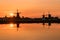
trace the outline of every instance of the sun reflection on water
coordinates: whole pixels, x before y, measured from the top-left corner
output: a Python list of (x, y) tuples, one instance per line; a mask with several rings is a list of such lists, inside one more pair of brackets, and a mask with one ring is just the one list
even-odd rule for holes
[(11, 24), (10, 23), (10, 27), (13, 27), (15, 25)]
[(9, 24), (9, 28), (12, 29), (14, 28), (14, 24)]

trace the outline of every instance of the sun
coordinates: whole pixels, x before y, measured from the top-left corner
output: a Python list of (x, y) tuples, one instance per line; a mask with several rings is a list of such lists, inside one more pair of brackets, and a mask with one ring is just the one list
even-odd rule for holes
[(15, 15), (12, 13), (10, 13), (10, 16), (13, 17)]

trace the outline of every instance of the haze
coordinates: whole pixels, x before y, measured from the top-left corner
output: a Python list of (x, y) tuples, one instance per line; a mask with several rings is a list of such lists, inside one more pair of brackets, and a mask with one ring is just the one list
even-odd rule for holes
[(48, 11), (50, 11), (52, 15), (56, 16), (60, 16), (59, 14), (60, 12), (60, 0), (0, 0), (0, 17), (5, 16), (5, 15), (9, 16), (10, 11), (11, 12), (15, 13), (18, 8), (20, 13), (21, 10), (21, 16), (30, 17), (41, 17), (41, 16), (43, 13), (44, 12), (47, 14)]

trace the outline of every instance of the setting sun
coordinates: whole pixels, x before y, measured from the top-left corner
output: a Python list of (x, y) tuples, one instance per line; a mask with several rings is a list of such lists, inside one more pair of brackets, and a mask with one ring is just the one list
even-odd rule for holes
[(10, 13), (11, 18), (13, 16), (15, 15), (12, 13)]

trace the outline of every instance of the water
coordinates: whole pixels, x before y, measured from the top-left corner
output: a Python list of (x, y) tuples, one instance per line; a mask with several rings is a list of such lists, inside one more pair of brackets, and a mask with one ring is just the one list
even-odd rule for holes
[(37, 24), (35, 23), (33, 24), (22, 24), (18, 25), (21, 27), (19, 27), (17, 32), (17, 29), (16, 24), (0, 24), (0, 40), (60, 40), (60, 24), (53, 24), (50, 26), (47, 25), (49, 24), (42, 25), (41, 23)]

